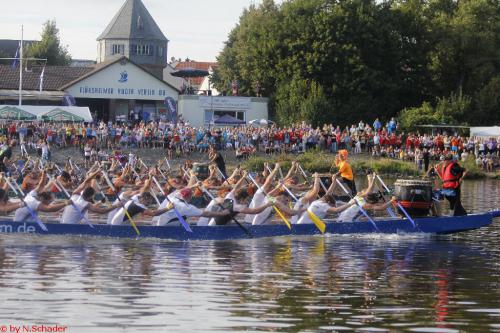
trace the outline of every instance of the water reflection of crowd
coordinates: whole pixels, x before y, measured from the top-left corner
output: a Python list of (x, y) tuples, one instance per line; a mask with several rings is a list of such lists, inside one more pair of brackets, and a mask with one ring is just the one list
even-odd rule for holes
[(283, 153), (299, 154), (312, 149), (335, 153), (342, 149), (346, 149), (352, 154), (370, 154), (375, 157), (385, 157), (415, 162), (422, 169), (426, 169), (430, 162), (448, 154), (454, 154), (464, 161), (472, 155), (477, 164), (486, 171), (493, 171), (499, 167), (499, 150), (500, 138), (465, 137), (457, 134), (444, 132), (436, 135), (430, 135), (426, 133), (401, 131), (398, 122), (393, 118), (384, 125), (377, 118), (371, 125), (362, 121), (343, 128), (329, 124), (317, 127), (302, 123), (286, 127), (271, 126), (267, 127), (240, 126), (236, 127), (193, 127), (182, 119), (176, 124), (165, 121), (153, 122), (132, 121), (124, 123), (56, 123), (34, 122), (11, 122), (0, 126), (0, 138), (18, 138), (24, 150), (35, 150), (42, 156), (50, 159), (50, 150), (68, 147), (79, 147), (83, 150), (87, 144), (98, 153), (102, 150), (115, 148), (166, 149), (170, 158), (188, 157), (193, 151), (206, 152), (211, 145), (220, 149), (234, 150), (239, 158), (246, 158), (258, 150), (268, 154)]

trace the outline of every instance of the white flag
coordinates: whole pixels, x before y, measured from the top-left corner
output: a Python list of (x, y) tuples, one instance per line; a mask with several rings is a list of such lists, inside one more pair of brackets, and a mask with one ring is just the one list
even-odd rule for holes
[(43, 84), (44, 74), (45, 66), (44, 66), (40, 75), (40, 83), (39, 88), (41, 94), (43, 89)]

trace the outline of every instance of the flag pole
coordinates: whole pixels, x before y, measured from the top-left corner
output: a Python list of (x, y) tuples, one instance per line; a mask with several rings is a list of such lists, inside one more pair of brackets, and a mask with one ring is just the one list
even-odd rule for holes
[(22, 24), (21, 29), (21, 38), (20, 53), (19, 58), (20, 62), (19, 71), (19, 106), (22, 106), (22, 91), (23, 71), (23, 40), (24, 28)]

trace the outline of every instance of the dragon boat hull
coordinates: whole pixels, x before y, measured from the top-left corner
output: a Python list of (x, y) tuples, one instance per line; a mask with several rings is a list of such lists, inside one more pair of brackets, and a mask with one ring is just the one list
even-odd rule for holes
[[(95, 224), (93, 229), (86, 224), (63, 224), (51, 222), (46, 223), (48, 230), (44, 231), (34, 222), (25, 222), (21, 223), (9, 221), (0, 221), (0, 234), (12, 234), (19, 233), (24, 234), (90, 236), (128, 238), (154, 238), (186, 241), (191, 240), (226, 240), (282, 236), (317, 235), (321, 232), (312, 224), (293, 225), (291, 230), (281, 224), (275, 224), (255, 226), (246, 226), (251, 236), (238, 226), (232, 224), (227, 226), (191, 226), (193, 232), (187, 232), (182, 226), (138, 226), (141, 235), (139, 237), (130, 225), (119, 226), (100, 224)], [(368, 222), (327, 222), (325, 234), (373, 234), (377, 233), (390, 234), (422, 233), (431, 234), (446, 234), (467, 231), (491, 225), (493, 217), (500, 217), (500, 211), (457, 217), (431, 217), (415, 219), (416, 224), (415, 228), (411, 222), (405, 219), (395, 220), (385, 220), (375, 221), (377, 228)]]

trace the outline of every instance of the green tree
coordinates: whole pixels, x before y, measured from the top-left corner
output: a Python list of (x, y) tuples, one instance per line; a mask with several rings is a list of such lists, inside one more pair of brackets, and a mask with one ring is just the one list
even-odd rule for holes
[(452, 92), (449, 98), (438, 98), (437, 103), (435, 110), (435, 115), (440, 122), (446, 124), (452, 124), (456, 125), (463, 124), (467, 124), (466, 120), (468, 115), (471, 110), (471, 106), (472, 100), (469, 96), (465, 95), (460, 92), (456, 94)]
[(406, 130), (415, 130), (417, 125), (438, 124), (439, 120), (432, 105), (428, 102), (424, 102), (421, 107), (410, 108), (406, 108), (402, 110), (398, 117), (399, 122), (401, 127)]
[(500, 76), (496, 76), (489, 81), (483, 88), (476, 93), (474, 101), (474, 112), (470, 112), (468, 115), (468, 122), (472, 125), (494, 124), (498, 125), (500, 120), (499, 118), (500, 108)]
[(27, 56), (34, 58), (47, 59), (47, 65), (53, 65), (60, 66), (69, 65), (71, 61), (71, 57), (68, 52), (66, 47), (62, 46), (59, 37), (59, 30), (56, 26), (55, 20), (49, 20), (44, 23), (40, 41), (33, 44), (27, 49)]
[[(397, 114), (400, 110), (417, 108), (428, 100), (435, 116), (443, 120), (448, 119), (458, 123), (470, 122), (481, 105), (481, 110), (491, 109), (484, 100), (492, 88), (487, 86), (495, 77), (500, 76), (500, 8), (495, 0), (389, 0), (385, 1), (365, 0), (290, 0), (277, 4), (270, 0), (265, 0), (260, 6), (251, 6), (244, 11), (237, 26), (230, 33), (224, 48), (218, 57), (219, 65), (214, 81), (219, 91), (230, 93), (230, 81), (239, 80), (241, 94), (255, 95), (257, 83), (261, 88), (261, 94), (270, 98), (270, 114), (283, 124), (301, 120), (335, 122), (345, 125), (361, 120), (386, 119)], [(500, 120), (498, 112), (492, 118)], [(311, 113), (305, 110), (322, 110)]]
[(497, 0), (465, 0), (461, 1), (445, 0), (433, 0), (430, 4), (427, 14), (431, 25), (436, 43), (434, 47), (429, 54), (429, 69), (437, 88), (436, 95), (448, 95), (452, 92), (471, 95), (498, 73), (500, 65), (500, 7)]
[(330, 117), (331, 113), (331, 104), (325, 95), (322, 87), (315, 81), (310, 82), (300, 79), (295, 79), (280, 85), (276, 95), (277, 100), (277, 104), (276, 108), (277, 118), (281, 124), (289, 125), (301, 121), (307, 121), (315, 126), (319, 126), (327, 122), (331, 121)]

